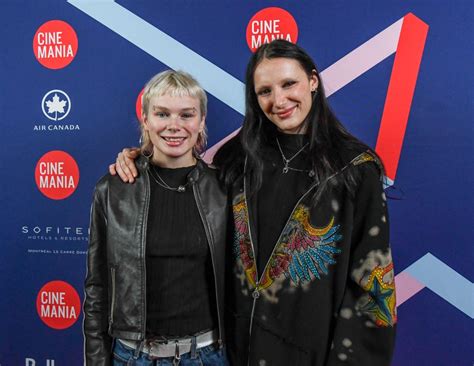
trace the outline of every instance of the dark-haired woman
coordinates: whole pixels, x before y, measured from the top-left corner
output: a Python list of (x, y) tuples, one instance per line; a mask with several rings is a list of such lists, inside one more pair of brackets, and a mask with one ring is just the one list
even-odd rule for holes
[[(235, 365), (300, 365), (330, 366), (341, 365), (382, 366), (390, 364), (394, 343), (396, 317), (394, 275), (390, 249), (386, 200), (382, 187), (383, 167), (375, 152), (347, 132), (329, 108), (316, 66), (306, 52), (296, 45), (280, 40), (261, 46), (249, 61), (246, 77), (246, 115), (240, 134), (220, 149), (213, 162), (221, 169), (221, 176), (231, 188), (235, 231), (228, 285), (232, 292), (226, 307), (229, 317), (226, 328), (231, 357)], [(124, 177), (130, 173), (130, 160), (123, 156), (118, 160)]]

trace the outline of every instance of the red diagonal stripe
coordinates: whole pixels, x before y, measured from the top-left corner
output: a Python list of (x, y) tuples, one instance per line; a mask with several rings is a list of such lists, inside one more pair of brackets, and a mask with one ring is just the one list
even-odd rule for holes
[(404, 18), (396, 53), (386, 99), (376, 146), (376, 151), (381, 157), (385, 165), (386, 170), (386, 174), (391, 180), (395, 179), (397, 169), (410, 110), (420, 65), (429, 26), (421, 20), (411, 13), (408, 13)]

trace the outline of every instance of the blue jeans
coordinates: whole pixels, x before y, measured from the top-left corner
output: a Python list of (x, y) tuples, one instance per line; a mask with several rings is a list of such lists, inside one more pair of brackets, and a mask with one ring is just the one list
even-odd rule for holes
[[(173, 366), (174, 357), (162, 358), (155, 360), (151, 360), (147, 354), (140, 352), (137, 359), (134, 359), (135, 350), (122, 344), (121, 342), (116, 340), (113, 350), (113, 366)], [(196, 349), (196, 357), (191, 359), (191, 353), (187, 353), (182, 355), (178, 366), (229, 366), (229, 364), (224, 349), (219, 349), (213, 345), (212, 345)]]

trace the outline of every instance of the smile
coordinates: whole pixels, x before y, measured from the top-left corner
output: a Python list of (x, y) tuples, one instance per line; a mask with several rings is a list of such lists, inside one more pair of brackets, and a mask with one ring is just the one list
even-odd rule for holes
[(284, 119), (289, 118), (292, 114), (294, 110), (295, 110), (297, 106), (296, 105), (292, 107), (291, 107), (279, 112), (275, 113), (279, 118)]
[(162, 137), (169, 146), (178, 146), (182, 144), (186, 138), (187, 137), (172, 137), (162, 136)]

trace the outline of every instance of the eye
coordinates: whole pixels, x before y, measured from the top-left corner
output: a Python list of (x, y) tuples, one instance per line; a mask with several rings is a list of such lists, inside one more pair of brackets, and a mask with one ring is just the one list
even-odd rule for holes
[(270, 88), (262, 88), (264, 89), (260, 89), (257, 93), (258, 96), (266, 96), (270, 94), (271, 92)]
[(283, 83), (283, 87), (286, 88), (290, 87), (295, 84), (296, 84), (296, 81), (292, 80), (288, 80), (290, 81), (287, 81)]
[(169, 114), (165, 112), (164, 112), (159, 111), (155, 112), (155, 115), (160, 118), (164, 118), (168, 117)]
[(194, 114), (190, 113), (185, 113), (181, 114), (181, 117), (184, 119), (189, 119), (194, 117)]

